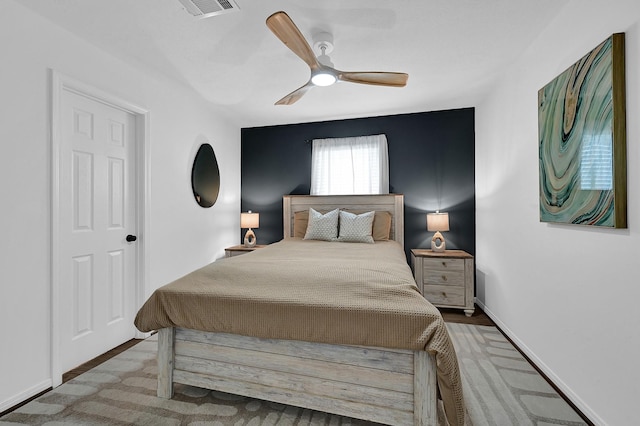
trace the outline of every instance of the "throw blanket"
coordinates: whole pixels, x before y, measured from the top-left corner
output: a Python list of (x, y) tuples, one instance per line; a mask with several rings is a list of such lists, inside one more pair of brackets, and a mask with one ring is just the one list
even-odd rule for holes
[(373, 346), (427, 351), (436, 355), (438, 384), (449, 422), (454, 425), (464, 423), (464, 409), (459, 371), (454, 349), (439, 311), (421, 296), (400, 245), (393, 241), (380, 241), (372, 244), (316, 241), (294, 238), (284, 240), (248, 254), (222, 259), (193, 272), (155, 291), (139, 311), (135, 320), (136, 327), (144, 332), (175, 326), (205, 331), (222, 332), (264, 338), (298, 340), (322, 343)]

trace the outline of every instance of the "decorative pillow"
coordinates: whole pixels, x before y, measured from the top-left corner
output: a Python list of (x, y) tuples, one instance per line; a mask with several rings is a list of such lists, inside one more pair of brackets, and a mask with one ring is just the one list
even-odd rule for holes
[[(374, 241), (385, 241), (389, 240), (391, 227), (392, 217), (391, 213), (384, 211), (375, 211), (375, 214), (373, 224), (372, 234)], [(293, 236), (297, 238), (304, 238), (308, 226), (309, 210), (299, 211), (294, 213), (294, 226)], [(363, 212), (361, 211), (351, 211), (356, 214)]]
[(336, 209), (324, 214), (321, 213), (311, 208), (309, 210), (309, 217), (308, 224), (304, 238), (305, 239), (332, 241), (336, 241), (338, 230), (338, 223), (340, 211)]
[(304, 211), (299, 211), (294, 213), (293, 237), (300, 238), (304, 238), (308, 226), (309, 212), (308, 210)]
[(353, 242), (374, 243), (374, 240), (372, 236), (372, 228), (375, 212), (373, 211), (358, 215), (345, 211), (340, 211), (340, 221), (338, 241), (345, 242)]
[(384, 241), (389, 240), (390, 235), (392, 215), (386, 211), (376, 211), (373, 223), (372, 236), (375, 241)]

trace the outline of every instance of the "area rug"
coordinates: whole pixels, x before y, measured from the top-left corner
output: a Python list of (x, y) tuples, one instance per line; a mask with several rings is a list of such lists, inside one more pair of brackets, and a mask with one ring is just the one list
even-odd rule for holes
[(572, 408), (522, 356), (495, 326), (483, 326), (464, 324), (447, 323), (447, 327), (452, 338), (459, 361), (462, 378), (466, 409), (469, 417), (474, 426), (515, 425), (535, 425), (539, 426), (556, 425), (587, 425)]
[[(151, 337), (100, 365), (0, 418), (0, 425), (44, 425), (51, 426), (74, 425), (153, 425), (226, 426), (291, 425), (362, 426), (374, 423), (228, 394), (182, 385), (175, 385), (175, 397), (169, 401), (155, 397), (157, 370), (155, 360), (157, 341)], [(495, 327), (447, 323), (458, 354), (463, 381), (469, 426), (495, 425), (585, 425), (583, 421), (571, 408), (522, 357)], [(440, 406), (440, 424), (444, 422)]]

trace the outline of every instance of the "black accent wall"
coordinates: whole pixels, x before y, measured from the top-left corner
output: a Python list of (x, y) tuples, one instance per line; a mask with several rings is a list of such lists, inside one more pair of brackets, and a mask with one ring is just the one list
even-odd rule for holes
[(426, 230), (426, 213), (438, 210), (450, 213), (450, 231), (443, 233), (448, 249), (461, 249), (475, 255), (475, 162), (474, 108), (451, 110), (265, 127), (245, 128), (241, 130), (241, 208), (243, 212), (250, 210), (260, 213), (260, 228), (255, 230), (259, 245), (280, 241), (283, 235), (282, 196), (288, 194), (309, 194), (311, 170), (311, 140), (316, 138), (349, 137), (385, 133), (388, 141), (389, 159), (390, 192), (404, 194), (405, 208), (405, 250), (408, 256), (411, 248), (429, 248), (432, 234)]

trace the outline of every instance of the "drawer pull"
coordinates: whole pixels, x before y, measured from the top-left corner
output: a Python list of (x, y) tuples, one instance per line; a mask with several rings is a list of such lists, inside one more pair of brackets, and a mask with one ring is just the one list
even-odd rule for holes
[(442, 264), (445, 268), (447, 265), (445, 261), (443, 261)]
[(442, 277), (442, 280), (446, 282), (447, 280), (447, 276), (445, 275), (440, 276)]

